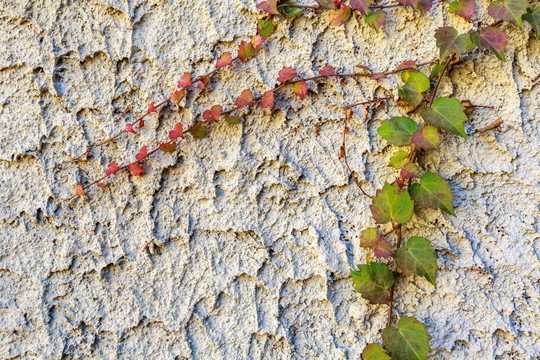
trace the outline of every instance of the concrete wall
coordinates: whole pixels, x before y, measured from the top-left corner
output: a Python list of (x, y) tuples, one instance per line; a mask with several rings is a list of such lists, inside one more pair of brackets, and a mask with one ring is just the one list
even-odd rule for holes
[[(343, 115), (338, 106), (396, 92), (399, 76), (383, 80), (312, 85), (305, 101), (298, 101), (289, 90), (278, 94), (275, 110), (257, 109), (244, 116), (241, 125), (215, 124), (205, 140), (187, 139), (174, 155), (159, 154), (148, 161), (148, 174), (139, 178), (116, 173), (109, 188), (88, 190), (88, 198), (62, 202), (73, 191), (81, 173), (88, 181), (101, 175), (109, 161), (130, 162), (142, 145), (156, 146), (176, 122), (193, 123), (200, 112), (215, 104), (229, 105), (247, 86), (259, 94), (274, 86), (279, 69), (291, 65), (307, 77), (328, 63), (346, 72), (361, 62), (377, 72), (391, 69), (404, 60), (428, 61), (439, 57), (433, 33), (438, 26), (453, 25), (464, 33), (471, 25), (448, 12), (448, 3), (438, 2), (426, 17), (407, 8), (389, 11), (387, 25), (377, 34), (356, 15), (342, 27), (329, 26), (327, 16), (307, 17), (292, 21), (278, 20), (276, 32), (251, 62), (236, 65), (217, 76), (210, 92), (190, 96), (185, 108), (169, 107), (149, 117), (140, 135), (124, 135), (86, 160), (58, 172), (54, 165), (82, 153), (90, 144), (109, 137), (124, 126), (113, 118), (128, 107), (135, 115), (170, 94), (184, 71), (200, 74), (212, 69), (216, 58), (256, 32), (256, 0), (2, 0), (0, 10), (0, 359), (359, 359), (366, 342), (380, 341), (380, 329), (385, 327), (388, 306), (371, 306), (354, 291), (348, 269), (366, 261), (357, 236), (372, 224), (368, 199), (362, 197), (339, 158)], [(426, 324), (433, 338), (431, 359), (537, 359), (540, 355), (540, 267), (539, 263), (540, 191), (539, 107), (540, 45), (528, 24), (522, 30), (504, 24), (510, 38), (504, 63), (488, 53), (475, 51), (454, 67), (442, 83), (439, 94), (497, 107), (504, 122), (501, 132), (475, 133), (497, 118), (489, 109), (472, 113), (466, 126), (468, 141), (446, 133), (440, 149), (420, 158), (422, 167), (446, 177), (455, 195), (456, 218), (431, 210), (419, 214), (404, 228), (404, 236), (419, 235), (431, 240), (439, 256), (438, 290), (419, 277), (401, 277), (397, 282), (396, 311), (399, 316), (413, 315)], [(396, 150), (376, 135), (379, 122), (402, 111), (393, 105), (376, 112), (370, 122), (363, 123), (363, 109), (357, 109), (348, 137), (350, 162), (371, 194), (396, 172), (385, 165)], [(476, 10), (481, 20), (492, 22), (486, 12), (488, 0), (479, 0)]]

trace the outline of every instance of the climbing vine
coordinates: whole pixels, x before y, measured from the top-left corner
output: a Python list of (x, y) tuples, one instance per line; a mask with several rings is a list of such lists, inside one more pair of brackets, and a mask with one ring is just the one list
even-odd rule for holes
[[(475, 49), (491, 51), (500, 61), (505, 61), (504, 50), (510, 37), (498, 26), (505, 21), (523, 29), (524, 19), (533, 28), (536, 38), (540, 38), (540, 6), (533, 6), (526, 0), (500, 0), (492, 2), (486, 11), (495, 21), (489, 24), (474, 20), (476, 0), (456, 0), (448, 3), (447, 10), (473, 23), (471, 30), (461, 34), (453, 27), (440, 27), (434, 34), (440, 55), (438, 59), (421, 63), (412, 60), (403, 62), (384, 72), (374, 73), (362, 64), (347, 72), (339, 72), (329, 64), (318, 71), (318, 76), (304, 77), (291, 67), (285, 67), (280, 71), (274, 87), (257, 95), (250, 89), (240, 90), (234, 104), (217, 104), (204, 111), (195, 123), (185, 128), (181, 122), (176, 123), (170, 131), (167, 139), (149, 150), (148, 146), (141, 147), (133, 162), (121, 165), (116, 161), (110, 161), (104, 171), (104, 175), (93, 181), (78, 183), (75, 193), (68, 200), (84, 196), (90, 187), (109, 185), (103, 181), (121, 170), (129, 171), (133, 177), (145, 174), (144, 160), (156, 152), (176, 152), (180, 141), (189, 135), (199, 139), (205, 137), (211, 124), (223, 120), (232, 125), (240, 123), (247, 110), (256, 106), (262, 109), (274, 108), (276, 95), (284, 96), (283, 89), (292, 88), (295, 95), (302, 100), (308, 93), (309, 83), (328, 81), (333, 78), (368, 78), (374, 81), (390, 76), (400, 75), (403, 85), (397, 88), (398, 98), (394, 101), (404, 114), (382, 121), (377, 131), (381, 138), (399, 149), (391, 158), (388, 165), (396, 170), (396, 174), (390, 178), (373, 194), (367, 194), (347, 159), (346, 138), (355, 107), (364, 107), (366, 121), (370, 113), (395, 100), (389, 95), (353, 104), (343, 104), (343, 138), (338, 157), (343, 160), (351, 176), (363, 195), (371, 201), (370, 208), (374, 226), (363, 230), (359, 245), (367, 251), (366, 263), (351, 269), (351, 275), (357, 292), (371, 304), (386, 304), (388, 308), (387, 326), (382, 332), (383, 345), (373, 343), (366, 346), (362, 354), (363, 360), (401, 360), (426, 359), (431, 350), (429, 343), (431, 338), (424, 324), (412, 317), (401, 317), (394, 326), (393, 321), (396, 317), (393, 311), (396, 278), (402, 274), (412, 274), (422, 277), (436, 288), (437, 255), (429, 239), (403, 232), (403, 225), (410, 221), (414, 212), (423, 209), (441, 210), (449, 215), (455, 215), (453, 205), (454, 196), (448, 183), (436, 173), (424, 171), (417, 160), (424, 154), (439, 147), (444, 135), (454, 134), (467, 139), (467, 134), (463, 125), (468, 113), (479, 107), (491, 109), (497, 116), (497, 109), (489, 105), (475, 105), (470, 101), (438, 96), (439, 85), (454, 64), (460, 61), (460, 56)], [(238, 45), (236, 57), (227, 51), (217, 59), (215, 69), (204, 75), (196, 77), (189, 73), (183, 74), (176, 89), (165, 99), (158, 103), (151, 102), (145, 112), (137, 118), (125, 124), (123, 129), (110, 138), (90, 146), (87, 150), (60, 166), (84, 160), (100, 147), (113, 141), (123, 134), (137, 134), (137, 130), (143, 127), (145, 117), (165, 106), (180, 106), (180, 100), (190, 91), (209, 91), (209, 84), (218, 73), (235, 64), (249, 61), (274, 31), (273, 15), (295, 18), (310, 12), (327, 16), (331, 25), (340, 26), (356, 13), (378, 32), (386, 20), (386, 12), (398, 7), (409, 7), (424, 13), (431, 10), (432, 0), (399, 0), (389, 5), (377, 5), (374, 0), (356, 0), (344, 1), (314, 0), (313, 4), (307, 5), (285, 0), (265, 0), (256, 5), (265, 15), (258, 23), (258, 33)], [(496, 120), (481, 132), (496, 129), (503, 121), (496, 116)], [(422, 122), (416, 122), (410, 116), (411, 112), (420, 116)], [(428, 76), (419, 69), (432, 67)], [(130, 112), (126, 109), (119, 118), (125, 118)]]

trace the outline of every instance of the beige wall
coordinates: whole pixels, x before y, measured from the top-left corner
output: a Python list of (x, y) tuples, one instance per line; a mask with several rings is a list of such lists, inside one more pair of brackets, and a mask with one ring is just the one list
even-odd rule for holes
[[(125, 135), (98, 151), (88, 160), (58, 172), (54, 165), (82, 152), (92, 143), (111, 136), (124, 126), (112, 118), (128, 106), (135, 115), (169, 95), (183, 72), (203, 73), (213, 68), (216, 57), (256, 32), (256, 0), (159, 1), (155, 0), (5, 0), (0, 7), (0, 358), (34, 359), (86, 358), (105, 359), (358, 359), (367, 341), (380, 341), (379, 329), (385, 327), (387, 306), (371, 306), (354, 291), (348, 270), (366, 259), (356, 237), (371, 224), (369, 201), (361, 196), (338, 157), (343, 116), (338, 106), (398, 91), (399, 76), (384, 80), (312, 85), (304, 102), (285, 92), (278, 95), (275, 110), (254, 110), (237, 126), (221, 123), (211, 127), (206, 140), (187, 139), (176, 154), (154, 156), (148, 163), (149, 173), (139, 179), (116, 173), (109, 188), (88, 190), (88, 199), (62, 202), (76, 186), (79, 166), (92, 179), (101, 175), (109, 161), (130, 162), (142, 145), (155, 146), (178, 120), (191, 125), (200, 112), (215, 104), (230, 105), (246, 86), (259, 93), (274, 86), (279, 69), (290, 65), (308, 77), (327, 63), (347, 72), (360, 62), (378, 72), (391, 69), (404, 60), (428, 61), (438, 57), (433, 31), (439, 26), (452, 25), (465, 32), (470, 25), (448, 12), (447, 3), (439, 2), (426, 17), (405, 8), (389, 12), (387, 25), (377, 34), (356, 16), (339, 28), (329, 26), (326, 16), (279, 21), (276, 32), (253, 60), (220, 73), (211, 92), (190, 96), (188, 109), (168, 108), (149, 117), (140, 135)], [(429, 326), (433, 359), (533, 359), (540, 355), (539, 239), (540, 41), (534, 39), (529, 24), (522, 30), (504, 25), (511, 38), (504, 64), (488, 53), (474, 51), (441, 82), (440, 94), (500, 108), (502, 132), (474, 133), (496, 119), (491, 111), (475, 111), (466, 124), (469, 141), (447, 133), (440, 150), (419, 159), (424, 168), (446, 177), (455, 194), (456, 218), (434, 211), (418, 214), (404, 231), (405, 237), (418, 234), (431, 240), (439, 255), (438, 290), (421, 278), (403, 277), (398, 281), (396, 310), (401, 316), (413, 315)], [(381, 120), (401, 113), (397, 107), (387, 107), (364, 124), (362, 108), (357, 111), (348, 137), (350, 161), (371, 193), (395, 172), (385, 165), (396, 150), (378, 137), (376, 129)], [(477, 8), (485, 22), (487, 1), (480, 0)], [(144, 251), (146, 241), (155, 242), (153, 254)], [(323, 121), (318, 137), (314, 126)]]

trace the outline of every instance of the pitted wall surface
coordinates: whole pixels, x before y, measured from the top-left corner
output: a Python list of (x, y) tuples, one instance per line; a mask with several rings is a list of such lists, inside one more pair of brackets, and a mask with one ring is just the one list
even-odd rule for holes
[[(277, 73), (285, 66), (295, 67), (301, 75), (311, 76), (328, 63), (340, 71), (352, 71), (357, 64), (367, 65), (375, 72), (391, 70), (404, 60), (430, 61), (439, 57), (433, 34), (437, 27), (450, 25), (467, 32), (471, 25), (448, 11), (448, 4), (439, 0), (426, 16), (407, 8), (389, 11), (387, 23), (378, 34), (356, 14), (342, 27), (329, 26), (328, 15), (276, 20), (276, 30), (250, 62), (238, 63), (215, 76), (207, 92), (194, 91), (178, 106), (166, 106), (145, 119), (145, 127), (93, 152), (90, 158), (58, 170), (56, 165), (84, 152), (90, 145), (115, 135), (124, 123), (113, 120), (123, 111), (130, 108), (129, 120), (172, 92), (184, 71), (200, 75), (212, 69), (219, 56), (256, 32), (256, 20), (262, 18), (254, 0), (208, 0), (186, 1), (144, 0), (3, 0), (0, 5), (0, 359), (357, 359), (367, 342), (380, 342), (380, 330), (386, 326), (387, 305), (371, 306), (354, 291), (349, 269), (365, 262), (365, 253), (359, 246), (360, 231), (373, 225), (368, 201), (355, 186), (339, 156), (343, 125), (343, 105), (391, 94), (397, 97), (398, 75), (383, 79), (311, 84), (303, 102), (287, 90), (276, 95), (276, 109), (256, 109), (242, 116), (241, 124), (213, 123), (205, 140), (188, 137), (174, 154), (156, 154), (146, 162), (147, 175), (135, 178), (119, 172), (110, 178), (110, 187), (89, 189), (87, 197), (64, 202), (81, 179), (92, 180), (102, 175), (109, 161), (131, 162), (141, 146), (155, 147), (177, 121), (193, 125), (200, 113), (215, 104), (229, 106), (245, 87), (259, 94), (276, 85)], [(465, 125), (469, 140), (446, 133), (440, 149), (420, 157), (421, 166), (446, 178), (455, 195), (456, 218), (434, 210), (418, 213), (404, 229), (404, 237), (416, 235), (431, 239), (439, 257), (438, 289), (419, 277), (402, 276), (397, 279), (396, 317), (415, 315), (432, 334), (430, 359), (540, 359), (540, 85), (540, 44), (527, 23), (522, 31), (508, 24), (502, 26), (510, 36), (505, 62), (477, 50), (464, 57), (443, 80), (438, 94), (498, 108), (498, 115), (487, 109), (473, 111)], [(371, 194), (396, 172), (386, 165), (397, 149), (376, 135), (380, 121), (404, 112), (392, 104), (376, 111), (366, 123), (361, 108), (356, 109), (348, 136), (348, 157), (366, 190)], [(476, 133), (499, 116), (505, 121), (500, 132)], [(487, 0), (477, 1), (477, 19), (490, 23)]]

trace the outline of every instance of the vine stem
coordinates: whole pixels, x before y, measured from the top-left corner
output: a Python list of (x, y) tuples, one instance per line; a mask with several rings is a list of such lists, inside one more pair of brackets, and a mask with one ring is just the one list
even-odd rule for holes
[[(275, 87), (272, 91), (277, 91), (287, 86), (295, 84), (302, 81), (317, 81), (325, 78), (336, 77), (346, 78), (347, 77), (371, 77), (372, 73), (345, 73), (343, 74), (338, 74), (320, 75), (307, 78), (299, 78), (285, 82)], [(390, 97), (383, 98), (378, 98), (350, 105), (346, 107), (349, 111), (353, 107), (367, 104), (378, 101), (390, 99)], [(106, 174), (94, 181), (82, 187), (83, 191), (97, 184), (115, 173), (108, 175)], [(183, 131), (184, 136), (197, 126), (209, 124), (213, 120), (202, 120)], [(384, 72), (385, 75), (391, 75), (411, 68), (410, 66), (395, 70)], [(132, 164), (141, 163), (145, 158), (125, 165), (120, 167), (116, 172), (127, 169)], [(237, 105), (226, 111), (223, 111), (221, 115), (230, 114), (240, 109)], [(161, 150), (159, 146), (148, 152), (148, 156), (149, 156)], [(253, 103), (256, 103), (262, 100), (263, 96), (258, 96), (253, 99)], [(423, 66), (433, 64), (434, 61), (418, 64), (415, 66)], [(75, 194), (64, 200), (69, 201), (79, 195)], [(168, 100), (168, 99), (154, 106), (156, 107), (164, 105)], [(164, 144), (171, 144), (176, 140), (170, 140)], [(363, 194), (371, 198), (365, 191), (361, 188)], [(347, 162), (347, 166), (352, 175), (352, 171)], [(353, 177), (357, 185), (360, 186), (356, 179)], [(204, 77), (204, 76), (197, 78), (198, 79)], [(124, 132), (116, 135), (118, 136)]]
[[(76, 157), (62, 163), (57, 166), (60, 170), (66, 164), (78, 161), (83, 157), (87, 155), (94, 150), (113, 141), (117, 138), (128, 131), (124, 129), (119, 132), (110, 138), (102, 141), (96, 144), (92, 145), (84, 152), (80, 155)], [(203, 75), (201, 75), (192, 80), (192, 83), (195, 84), (205, 78), (210, 78), (218, 72), (224, 68), (217, 68), (217, 67), (209, 72)], [(148, 110), (147, 111), (137, 118), (137, 119), (130, 123), (133, 126), (137, 125), (147, 117), (150, 113)], [(153, 106), (156, 110), (168, 103), (171, 99), (171, 95), (169, 97), (158, 103)], [(117, 121), (121, 120), (129, 111), (129, 109), (122, 113), (116, 120)], [(239, 57), (237, 56), (231, 59), (231, 65), (238, 61)]]
[(444, 66), (437, 79), (434, 89), (432, 93), (429, 101), (427, 107), (431, 107), (435, 99), (441, 80), (451, 61), (454, 57), (453, 53), (446, 58)]
[[(392, 324), (392, 319), (393, 301), (394, 295), (395, 283), (393, 284), (390, 290), (390, 295), (388, 303), (389, 307), (388, 311), (387, 326), (389, 328)], [(397, 241), (396, 248), (400, 248), (401, 247), (402, 237), (402, 225), (400, 224), (398, 225), (397, 226)], [(395, 277), (397, 273), (395, 270), (394, 273), (394, 277)]]

